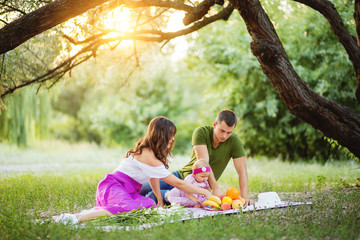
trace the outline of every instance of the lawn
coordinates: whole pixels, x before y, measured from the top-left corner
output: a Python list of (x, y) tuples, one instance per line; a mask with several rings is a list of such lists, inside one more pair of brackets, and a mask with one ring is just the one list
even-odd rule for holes
[[(247, 160), (248, 168), (250, 196), (256, 200), (258, 192), (277, 191), (282, 200), (301, 201), (313, 201), (312, 205), (247, 213), (227, 216), (218, 216), (173, 223), (166, 222), (161, 225), (143, 230), (119, 230), (105, 231), (92, 223), (82, 227), (72, 227), (55, 223), (50, 220), (51, 216), (66, 212), (74, 213), (94, 206), (96, 186), (101, 178), (116, 167), (125, 152), (120, 149), (100, 148), (94, 145), (86, 144), (69, 145), (57, 142), (51, 142), (28, 149), (20, 149), (16, 147), (0, 144), (0, 239), (120, 239), (180, 239), (349, 239), (360, 239), (360, 189), (355, 187), (357, 179), (360, 175), (360, 166), (355, 162), (330, 162), (324, 165), (316, 163), (293, 163), (283, 162), (277, 159), (251, 158)], [(228, 187), (238, 185), (235, 171), (231, 163), (219, 181), (224, 190)], [(175, 170), (187, 161), (187, 156), (176, 156), (172, 159), (171, 170)]]

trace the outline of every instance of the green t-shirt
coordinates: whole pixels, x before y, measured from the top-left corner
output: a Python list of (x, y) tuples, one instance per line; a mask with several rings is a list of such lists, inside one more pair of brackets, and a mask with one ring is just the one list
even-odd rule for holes
[[(237, 158), (245, 156), (244, 148), (238, 136), (234, 133), (224, 142), (220, 143), (215, 149), (213, 146), (213, 126), (202, 126), (204, 127), (199, 127), (194, 130), (192, 138), (192, 145), (206, 145), (208, 150), (209, 158), (209, 162), (213, 172), (216, 180), (218, 180), (226, 167), (228, 163), (231, 158)], [(192, 166), (196, 159), (196, 155), (193, 149), (191, 160), (181, 169), (179, 171), (180, 178), (184, 179), (186, 176), (192, 172)]]

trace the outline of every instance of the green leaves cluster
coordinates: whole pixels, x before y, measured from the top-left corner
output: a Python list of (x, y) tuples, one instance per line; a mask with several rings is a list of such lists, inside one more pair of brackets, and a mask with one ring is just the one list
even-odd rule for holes
[(20, 92), (16, 92), (10, 97), (5, 100), (5, 102), (7, 109), (0, 113), (0, 142), (14, 143), (20, 146), (27, 146), (29, 142), (33, 142), (34, 140), (48, 137), (48, 127), (51, 114), (50, 101), (49, 95), (45, 94), (33, 95), (37, 88), (31, 87), (33, 88), (27, 88)]
[(64, 86), (57, 88), (58, 93), (51, 104), (57, 112), (57, 118), (53, 121), (51, 129), (55, 137), (70, 141), (77, 141), (86, 140), (109, 146), (121, 145), (128, 148), (133, 147), (135, 142), (146, 133), (148, 123), (156, 116), (164, 116), (174, 121), (179, 130), (176, 137), (176, 151), (181, 152), (190, 149), (192, 131), (196, 126), (193, 116), (197, 113), (198, 107), (194, 104), (196, 100), (196, 90), (185, 84), (177, 67), (167, 58), (151, 52), (151, 57), (144, 57), (140, 68), (130, 76), (128, 68), (121, 59), (122, 52), (113, 51), (98, 57), (96, 62), (88, 62), (78, 68)]
[[(291, 160), (315, 158), (324, 161), (330, 158), (339, 158), (341, 153), (333, 149), (318, 131), (291, 115), (286, 106), (280, 98), (263, 73), (257, 60), (251, 53), (249, 47), (251, 39), (238, 14), (233, 14), (228, 22), (218, 22), (200, 31), (198, 37), (193, 40), (193, 47), (190, 51), (188, 62), (189, 68), (205, 83), (209, 86), (203, 93), (205, 98), (215, 99), (213, 109), (232, 108), (241, 119), (236, 131), (240, 134), (249, 155), (264, 155), (270, 157), (280, 157)], [(356, 82), (352, 66), (345, 51), (338, 41), (325, 18), (316, 12), (299, 4), (271, 1), (265, 3), (265, 8), (273, 22), (295, 69), (311, 88), (321, 95), (342, 105), (347, 106), (360, 113), (360, 109), (356, 102), (354, 94)], [(341, 5), (339, 1), (341, 13), (351, 30), (355, 26), (351, 21), (351, 5)]]
[[(249, 156), (260, 155), (295, 160), (312, 158), (322, 161), (332, 158), (343, 158), (345, 154), (337, 148), (333, 148), (319, 132), (292, 115), (264, 75), (257, 60), (250, 51), (251, 38), (238, 13), (234, 13), (228, 21), (219, 21), (186, 38), (190, 45), (188, 56), (184, 62), (173, 63), (169, 58), (161, 56), (152, 45), (137, 44), (137, 53), (145, 55), (137, 58), (141, 67), (134, 72), (134, 62), (128, 61), (133, 47), (125, 46), (111, 52), (100, 52), (96, 59), (87, 62), (72, 71), (71, 75), (61, 84), (55, 87), (45, 96), (33, 97), (35, 89), (20, 92), (6, 99), (7, 111), (3, 111), (0, 116), (0, 140), (25, 145), (29, 138), (35, 139), (48, 134), (52, 138), (60, 138), (71, 142), (88, 141), (109, 146), (120, 145), (129, 149), (145, 133), (147, 125), (153, 117), (163, 115), (174, 121), (178, 128), (175, 151), (183, 153), (191, 151), (191, 132), (198, 126), (211, 124), (219, 110), (229, 108), (235, 111), (240, 120), (236, 130), (245, 144), (245, 148)], [(326, 19), (318, 13), (298, 3), (290, 2), (267, 1), (264, 6), (271, 19), (293, 65), (300, 76), (314, 90), (325, 97), (360, 113), (360, 108), (355, 99), (354, 92), (356, 83), (352, 66), (345, 51), (334, 35)], [(7, 72), (2, 72), (2, 86), (21, 83), (22, 79), (29, 78), (39, 72), (52, 67), (62, 50), (61, 41), (57, 35), (49, 31), (33, 39), (20, 48), (6, 54), (2, 64)], [(346, 26), (355, 34), (352, 3), (335, 0), (334, 4), (338, 8)]]

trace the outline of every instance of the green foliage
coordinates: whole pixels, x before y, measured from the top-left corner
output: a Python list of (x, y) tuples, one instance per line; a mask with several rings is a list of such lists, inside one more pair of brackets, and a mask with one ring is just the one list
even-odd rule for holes
[(51, 111), (49, 97), (47, 94), (41, 93), (38, 95), (34, 95), (35, 88), (27, 88), (22, 91), (17, 92), (5, 99), (4, 102), (8, 109), (0, 112), (0, 141), (3, 142), (13, 143), (22, 146), (27, 146), (28, 142), (38, 139), (46, 138), (48, 133), (47, 129)]
[[(4, 106), (2, 106), (2, 100), (0, 100), (0, 141), (25, 146), (40, 139), (48, 137), (48, 127), (52, 112), (50, 106), (50, 96), (41, 90), (46, 84), (40, 85), (33, 85), (15, 92), (8, 96), (3, 100)], [(53, 67), (61, 50), (61, 36), (56, 33), (56, 29), (45, 32), (34, 37), (13, 50), (1, 55), (0, 62), (0, 92), (3, 93), (11, 87), (24, 84), (24, 82), (34, 78)], [(44, 1), (22, 1), (20, 5), (16, 0), (8, 4), (27, 13), (44, 5)], [(9, 14), (8, 11), (0, 12), (0, 17), (6, 21), (12, 21), (18, 17), (16, 11)]]
[[(212, 109), (232, 108), (241, 119), (236, 131), (240, 134), (249, 156), (260, 155), (271, 157), (280, 157), (294, 161), (300, 159), (312, 159), (315, 155), (317, 160), (325, 161), (331, 158), (345, 158), (343, 153), (331, 148), (320, 133), (291, 114), (263, 73), (256, 58), (251, 53), (249, 47), (251, 39), (244, 25), (236, 13), (226, 22), (218, 22), (200, 31), (198, 37), (193, 40), (193, 46), (190, 50), (190, 56), (187, 60), (189, 69), (208, 87), (203, 90), (203, 97), (213, 100)], [(355, 99), (354, 92), (356, 83), (351, 62), (349, 61), (345, 51), (338, 41), (325, 18), (319, 14), (299, 4), (271, 1), (265, 3), (265, 7), (271, 18), (282, 41), (292, 63), (299, 74), (316, 92), (331, 100), (360, 112), (360, 108)], [(351, 9), (349, 5), (341, 6), (340, 10), (344, 19), (350, 19)], [(348, 20), (346, 24), (353, 28), (354, 24)]]
[(330, 145), (332, 149), (336, 149), (341, 150), (345, 155), (346, 153), (347, 158), (350, 159), (355, 160), (359, 163), (360, 162), (359, 158), (358, 158), (353, 154), (346, 148), (342, 147), (336, 140), (330, 138), (324, 137), (324, 138)]
[(196, 89), (192, 89), (190, 85), (185, 85), (181, 75), (167, 58), (153, 53), (151, 62), (142, 62), (141, 68), (127, 79), (126, 74), (130, 69), (125, 70), (126, 66), (117, 67), (122, 61), (118, 59), (119, 51), (105, 53), (98, 57), (97, 62), (89, 62), (75, 70), (64, 85), (56, 87), (57, 95), (53, 98), (52, 105), (53, 109), (57, 111), (57, 117), (52, 123), (51, 130), (55, 137), (71, 141), (90, 141), (109, 146), (121, 145), (128, 148), (133, 147), (135, 142), (145, 134), (148, 124), (153, 117), (163, 115), (174, 121), (179, 130), (176, 137), (176, 145), (175, 152), (183, 152), (190, 148), (192, 131), (196, 126), (195, 118), (198, 107), (193, 104), (196, 100)]
[[(119, 46), (115, 51), (106, 52), (99, 48), (97, 59), (87, 62), (73, 70), (64, 82), (53, 88), (48, 96), (40, 95), (45, 99), (36, 101), (25, 93), (15, 95), (6, 102), (8, 110), (0, 115), (0, 139), (4, 141), (25, 145), (29, 141), (48, 134), (50, 138), (63, 139), (71, 142), (88, 141), (101, 145), (130, 147), (145, 133), (148, 122), (155, 116), (164, 115), (174, 121), (178, 128), (176, 139), (175, 153), (191, 152), (191, 137), (193, 129), (200, 125), (211, 124), (219, 110), (226, 108), (234, 109), (240, 119), (236, 132), (240, 135), (249, 156), (258, 156), (279, 157), (293, 161), (302, 159), (322, 161), (351, 158), (348, 153), (333, 147), (331, 143), (309, 125), (302, 122), (291, 114), (263, 73), (257, 60), (249, 50), (251, 39), (238, 13), (234, 13), (228, 21), (217, 22), (188, 37), (190, 48), (186, 61), (174, 63), (167, 56), (163, 57), (153, 45), (137, 44), (138, 62), (128, 60), (133, 53), (130, 45)], [(311, 88), (325, 97), (360, 113), (360, 108), (355, 99), (354, 92), (356, 82), (351, 63), (344, 49), (338, 42), (325, 18), (318, 13), (300, 4), (292, 2), (266, 1), (264, 6), (274, 24), (295, 69)], [(2, 65), (3, 69), (0, 90), (46, 70), (59, 61), (59, 56), (70, 49), (70, 45), (62, 46), (59, 31), (68, 29), (71, 26), (61, 26), (65, 29), (55, 29), (40, 35), (18, 48), (6, 54)], [(346, 26), (355, 34), (351, 2), (334, 1)], [(83, 37), (92, 32), (83, 21), (74, 20), (73, 24), (79, 27), (74, 36)], [(106, 15), (108, 10), (104, 8), (97, 8), (83, 17), (90, 19)], [(47, 107), (49, 103), (45, 98), (51, 98), (51, 107)], [(141, 67), (134, 72), (134, 67), (138, 63)], [(27, 2), (26, 9), (34, 8)]]
[[(360, 173), (359, 164), (354, 161), (355, 160), (344, 162), (332, 161), (322, 164), (315, 162), (310, 164), (303, 162), (286, 162), (276, 159), (267, 160), (266, 158), (260, 159), (249, 158), (247, 162), (249, 177), (249, 188), (253, 192), (275, 191), (278, 192), (307, 192), (325, 190), (332, 188), (341, 188), (356, 187), (356, 180)], [(228, 166), (226, 173), (222, 175), (219, 181), (221, 182), (224, 190), (229, 187), (238, 185), (238, 179), (235, 177), (237, 174), (234, 168)]]
[[(48, 31), (34, 37), (13, 50), (8, 52), (1, 56), (0, 65), (0, 91), (4, 92), (15, 85), (19, 86), (43, 74), (51, 69), (60, 60), (56, 58), (60, 55), (62, 49), (61, 46), (61, 37), (57, 33), (55, 28), (54, 30)], [(46, 83), (41, 83), (41, 87), (47, 86)], [(51, 83), (48, 84), (50, 87)]]

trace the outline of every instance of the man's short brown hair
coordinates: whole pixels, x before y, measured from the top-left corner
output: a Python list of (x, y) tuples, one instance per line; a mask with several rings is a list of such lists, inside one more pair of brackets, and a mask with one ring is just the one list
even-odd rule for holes
[(237, 118), (234, 112), (230, 110), (223, 110), (219, 112), (216, 119), (216, 122), (219, 123), (223, 121), (225, 121), (225, 122), (229, 127), (236, 126), (237, 122)]

